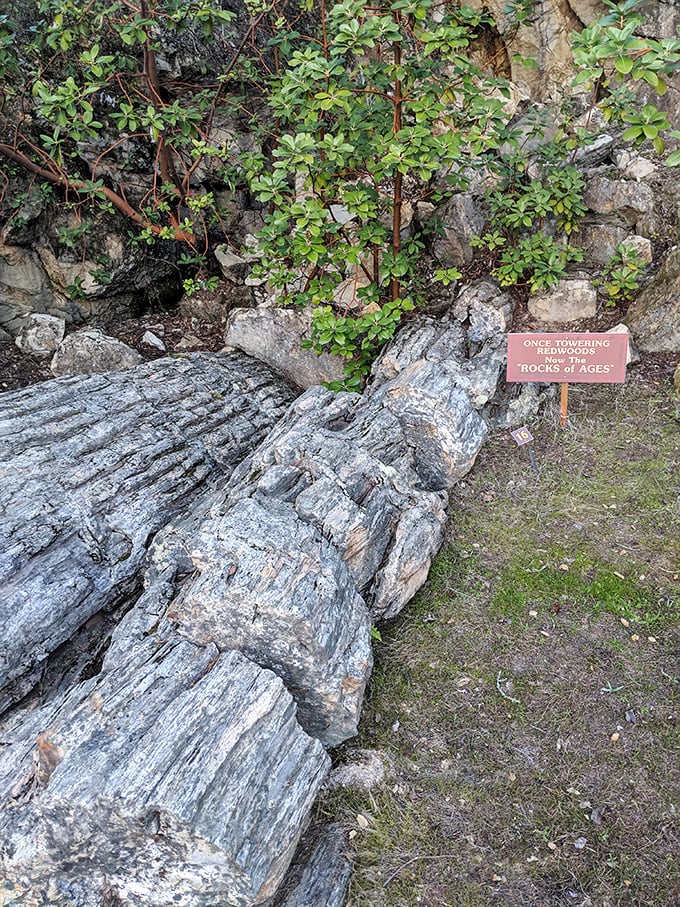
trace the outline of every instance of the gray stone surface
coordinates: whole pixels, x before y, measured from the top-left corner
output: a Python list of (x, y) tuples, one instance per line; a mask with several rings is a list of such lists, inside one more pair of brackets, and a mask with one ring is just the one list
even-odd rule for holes
[(553, 289), (538, 292), (530, 296), (528, 302), (528, 309), (531, 315), (540, 321), (547, 323), (561, 324), (594, 317), (597, 311), (597, 291), (589, 280), (578, 278), (561, 279)]
[(280, 680), (233, 651), (222, 654), (213, 646), (198, 648), (178, 639), (159, 644), (152, 637), (139, 645), (129, 660), (75, 688), (58, 707), (47, 707), (30, 715), (13, 734), (0, 752), (0, 799), (3, 805), (0, 827), (0, 899), (8, 889), (21, 895), (4, 903), (104, 907), (113, 903), (133, 907), (213, 907), (216, 903), (247, 907), (273, 896), (287, 868), (330, 763), (321, 745), (304, 734), (296, 721), (294, 703)]
[(291, 875), (280, 895), (275, 898), (270, 907), (341, 907), (345, 904), (348, 886), (352, 870), (352, 864), (349, 854), (350, 847), (346, 831), (337, 825), (331, 825), (318, 832), (302, 856), (304, 861)]
[(454, 309), (456, 318), (463, 322), (468, 322), (467, 339), (474, 343), (483, 343), (490, 340), (499, 342), (510, 326), (513, 310), (512, 301), (508, 294), (501, 291), (495, 281), (481, 280), (467, 286), (462, 289), (456, 300)]
[(143, 362), (143, 357), (135, 350), (118, 340), (108, 336), (97, 330), (83, 330), (69, 335), (62, 342), (55, 353), (50, 366), (52, 373), (56, 376), (87, 374), (98, 374), (130, 368)]
[(342, 380), (344, 365), (343, 358), (301, 349), (301, 340), (310, 337), (311, 313), (275, 306), (260, 306), (254, 309), (234, 309), (228, 319), (224, 339), (227, 346), (234, 347), (263, 361), (297, 387), (305, 389), (316, 384)]
[(631, 305), (625, 319), (639, 349), (649, 352), (667, 351), (680, 352), (680, 246), (674, 246), (663, 266), (649, 285), (645, 287)]
[(66, 325), (64, 319), (41, 313), (34, 313), (27, 317), (18, 334), (15, 341), (18, 348), (25, 352), (40, 356), (52, 356), (63, 339)]
[(578, 232), (573, 235), (573, 243), (583, 249), (588, 261), (601, 266), (608, 265), (617, 247), (630, 233), (630, 228), (619, 223), (607, 223), (586, 221), (580, 225)]
[(588, 181), (584, 191), (584, 202), (589, 209), (599, 214), (615, 214), (622, 218), (625, 222), (632, 226), (642, 219), (646, 222), (654, 212), (654, 196), (651, 188), (645, 184), (629, 180), (613, 180), (598, 175)]
[(180, 359), (162, 359), (126, 373), (59, 379), (0, 396), (0, 691), (0, 712), (37, 681), (44, 659), (98, 612), (113, 607), (132, 592), (139, 581), (150, 536), (180, 511), (190, 507), (213, 474), (228, 474), (284, 412), (292, 398), (292, 392), (264, 366), (239, 354), (219, 355), (202, 354)]
[(141, 339), (141, 344), (152, 347), (162, 352), (166, 351), (165, 345), (162, 339), (153, 332), (149, 330), (146, 330)]
[(469, 243), (472, 237), (483, 232), (484, 222), (479, 200), (467, 193), (462, 193), (453, 196), (447, 203), (438, 209), (437, 216), (441, 219), (444, 235), (438, 238), (434, 245), (434, 254), (444, 267), (461, 267), (469, 263), (473, 257), (473, 250)]

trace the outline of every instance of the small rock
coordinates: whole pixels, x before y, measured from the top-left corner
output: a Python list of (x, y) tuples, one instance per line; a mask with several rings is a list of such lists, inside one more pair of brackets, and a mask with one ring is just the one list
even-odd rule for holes
[(17, 347), (25, 353), (31, 353), (37, 356), (44, 356), (53, 355), (64, 337), (66, 323), (64, 319), (46, 314), (32, 313), (28, 318), (15, 340)]
[(144, 334), (141, 339), (142, 344), (156, 348), (162, 352), (166, 351), (165, 343), (152, 331), (147, 330)]
[(597, 137), (590, 143), (576, 150), (574, 156), (574, 160), (580, 167), (591, 167), (603, 161), (609, 156), (614, 140), (612, 136), (606, 133)]
[(624, 333), (628, 335), (628, 339), (626, 365), (635, 364), (640, 361), (640, 356), (628, 329), (627, 325), (620, 323), (609, 330), (605, 333), (615, 334)]
[(624, 178), (639, 181), (657, 172), (657, 166), (647, 159), (636, 154), (628, 150), (621, 150), (614, 155), (614, 159), (617, 166)]
[(78, 331), (68, 336), (62, 341), (53, 358), (50, 367), (55, 376), (74, 374), (92, 374), (125, 369), (141, 363), (144, 359), (137, 351), (116, 339), (96, 330)]
[(637, 252), (641, 259), (647, 263), (651, 263), (653, 259), (652, 242), (647, 238), (636, 234), (626, 238), (623, 243), (627, 248)]
[(383, 782), (385, 775), (385, 754), (374, 750), (359, 750), (351, 754), (352, 761), (339, 766), (331, 772), (327, 784), (328, 788), (332, 790), (340, 787), (358, 790), (371, 790)]
[(243, 284), (245, 278), (250, 268), (249, 262), (244, 258), (234, 253), (225, 245), (221, 245), (215, 248), (215, 256), (225, 279), (234, 284)]
[(199, 338), (191, 334), (187, 334), (176, 344), (176, 350), (180, 351), (184, 351), (200, 349), (203, 345), (203, 341)]
[(597, 309), (597, 291), (590, 281), (586, 279), (563, 279), (553, 289), (540, 292), (529, 297), (528, 308), (531, 315), (541, 321), (549, 323), (565, 323), (595, 316)]

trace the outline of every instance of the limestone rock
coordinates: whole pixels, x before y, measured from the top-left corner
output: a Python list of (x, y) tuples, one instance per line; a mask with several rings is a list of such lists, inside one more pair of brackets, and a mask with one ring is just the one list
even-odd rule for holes
[(639, 348), (648, 352), (667, 351), (680, 352), (680, 247), (676, 246), (671, 251), (665, 263), (650, 284), (644, 288), (631, 305), (625, 320)]
[(133, 596), (140, 582), (149, 537), (177, 513), (191, 505), (211, 475), (230, 472), (284, 412), (293, 394), (263, 366), (237, 354), (161, 359), (128, 372), (59, 379), (0, 396), (0, 711), (32, 687), (47, 657), (97, 613), (114, 607), (127, 596)]
[(16, 344), (22, 351), (41, 356), (53, 355), (64, 336), (66, 324), (64, 319), (42, 313), (35, 313), (28, 316), (27, 321), (22, 327), (16, 339)]
[(50, 366), (52, 373), (56, 376), (83, 374), (96, 374), (127, 369), (139, 364), (143, 361), (143, 357), (135, 350), (118, 340), (108, 336), (97, 330), (87, 330), (73, 333), (65, 338), (55, 353)]
[(631, 226), (644, 218), (649, 219), (654, 212), (654, 198), (652, 190), (649, 186), (628, 180), (611, 180), (601, 176), (594, 176), (586, 185), (584, 192), (584, 202), (589, 209), (599, 214), (617, 214)]
[(226, 280), (234, 284), (242, 284), (244, 281), (250, 269), (250, 263), (245, 259), (233, 252), (226, 245), (221, 245), (215, 248), (215, 255), (223, 275)]
[(0, 324), (15, 335), (22, 327), (25, 317), (34, 312), (43, 312), (57, 316), (64, 315), (54, 301), (54, 295), (48, 278), (37, 254), (24, 247), (6, 244), (0, 241)]
[(229, 316), (225, 333), (225, 344), (238, 349), (264, 362), (297, 387), (306, 388), (325, 382), (342, 381), (345, 362), (340, 358), (325, 353), (318, 355), (315, 351), (301, 349), (301, 341), (309, 336), (311, 321), (311, 313), (274, 306), (261, 306), (255, 309), (235, 309)]
[(629, 228), (620, 224), (614, 223), (590, 222), (586, 221), (580, 225), (578, 232), (574, 235), (573, 242), (584, 250), (588, 261), (601, 266), (608, 265), (618, 246), (629, 234)]
[(639, 181), (653, 175), (658, 171), (658, 167), (654, 163), (643, 157), (627, 149), (622, 149), (614, 154), (614, 160), (624, 179)]
[(545, 323), (565, 323), (595, 316), (597, 309), (597, 291), (590, 281), (583, 279), (561, 279), (555, 288), (539, 292), (530, 296), (528, 303), (528, 310), (532, 316)]
[(647, 263), (651, 263), (653, 259), (653, 250), (651, 240), (644, 236), (634, 235), (624, 239), (624, 244), (627, 248), (637, 252), (642, 261)]
[(141, 343), (154, 348), (161, 352), (165, 352), (166, 348), (161, 338), (157, 336), (154, 332), (147, 330), (143, 335), (141, 339)]
[(636, 348), (627, 325), (621, 323), (610, 329), (607, 333), (626, 334), (628, 338), (627, 350), (626, 365), (636, 364), (641, 359)]

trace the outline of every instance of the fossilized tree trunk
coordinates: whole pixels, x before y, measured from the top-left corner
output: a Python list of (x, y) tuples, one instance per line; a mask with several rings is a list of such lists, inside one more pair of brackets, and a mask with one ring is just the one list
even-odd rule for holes
[[(428, 354), (401, 351), (394, 378), (362, 396), (311, 389), (298, 399), (254, 452), (195, 506), (176, 516), (151, 541), (143, 594), (117, 627), (100, 672), (28, 713), (10, 713), (0, 725), (0, 876), (17, 905), (41, 902), (97, 907), (113, 905), (203, 907), (220, 904), (244, 907), (272, 902), (329, 765), (323, 748), (354, 734), (371, 665), (370, 632), (373, 619), (397, 614), (422, 583), (441, 536), (449, 487), (470, 468), (487, 430), (463, 387), (468, 380), (451, 349), (445, 324)], [(322, 880), (313, 864), (290, 891), (291, 904), (304, 903), (305, 892), (321, 890), (340, 905), (348, 870), (339, 851), (336, 868)]]
[(37, 682), (46, 658), (95, 616), (134, 596), (150, 537), (174, 516), (190, 508), (211, 477), (226, 475), (260, 441), (292, 401), (293, 393), (263, 365), (236, 353), (169, 358), (125, 372), (60, 379), (0, 396), (0, 712), (19, 698)]

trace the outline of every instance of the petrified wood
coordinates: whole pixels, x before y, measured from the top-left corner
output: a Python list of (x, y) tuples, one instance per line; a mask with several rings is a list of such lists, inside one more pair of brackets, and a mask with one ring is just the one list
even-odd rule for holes
[(0, 396), (0, 712), (37, 683), (45, 658), (96, 614), (134, 597), (149, 540), (176, 513), (188, 510), (211, 476), (227, 474), (263, 437), (294, 398), (292, 392), (264, 366), (240, 354), (171, 357), (124, 372), (59, 379)]
[[(145, 608), (134, 609), (118, 636), (109, 660), (147, 634), (162, 632), (159, 617), (195, 644), (239, 649), (255, 662), (278, 673), (297, 701), (302, 728), (330, 747), (356, 733), (364, 690), (372, 666), (370, 634), (373, 619), (396, 614), (425, 580), (432, 556), (439, 547), (445, 516), (446, 488), (471, 465), (486, 431), (463, 393), (446, 385), (446, 372), (429, 368), (416, 372), (414, 367), (371, 396), (332, 393), (316, 386), (300, 397), (261, 445), (237, 468), (223, 491), (218, 492), (210, 509), (159, 534), (152, 547), (153, 571), (165, 577), (174, 570), (185, 575), (165, 610), (151, 594), (145, 598)], [(430, 455), (420, 454), (425, 436), (429, 440)], [(417, 428), (411, 417), (421, 402)]]
[(295, 705), (279, 679), (234, 651), (220, 654), (214, 646), (197, 647), (177, 638), (160, 643), (149, 637), (128, 661), (75, 688), (62, 703), (52, 703), (0, 730), (0, 802), (0, 904), (46, 904), (94, 907), (122, 904), (149, 907), (212, 907), (216, 904), (244, 907), (270, 899), (286, 871), (330, 761), (319, 743), (306, 735), (295, 720)]

